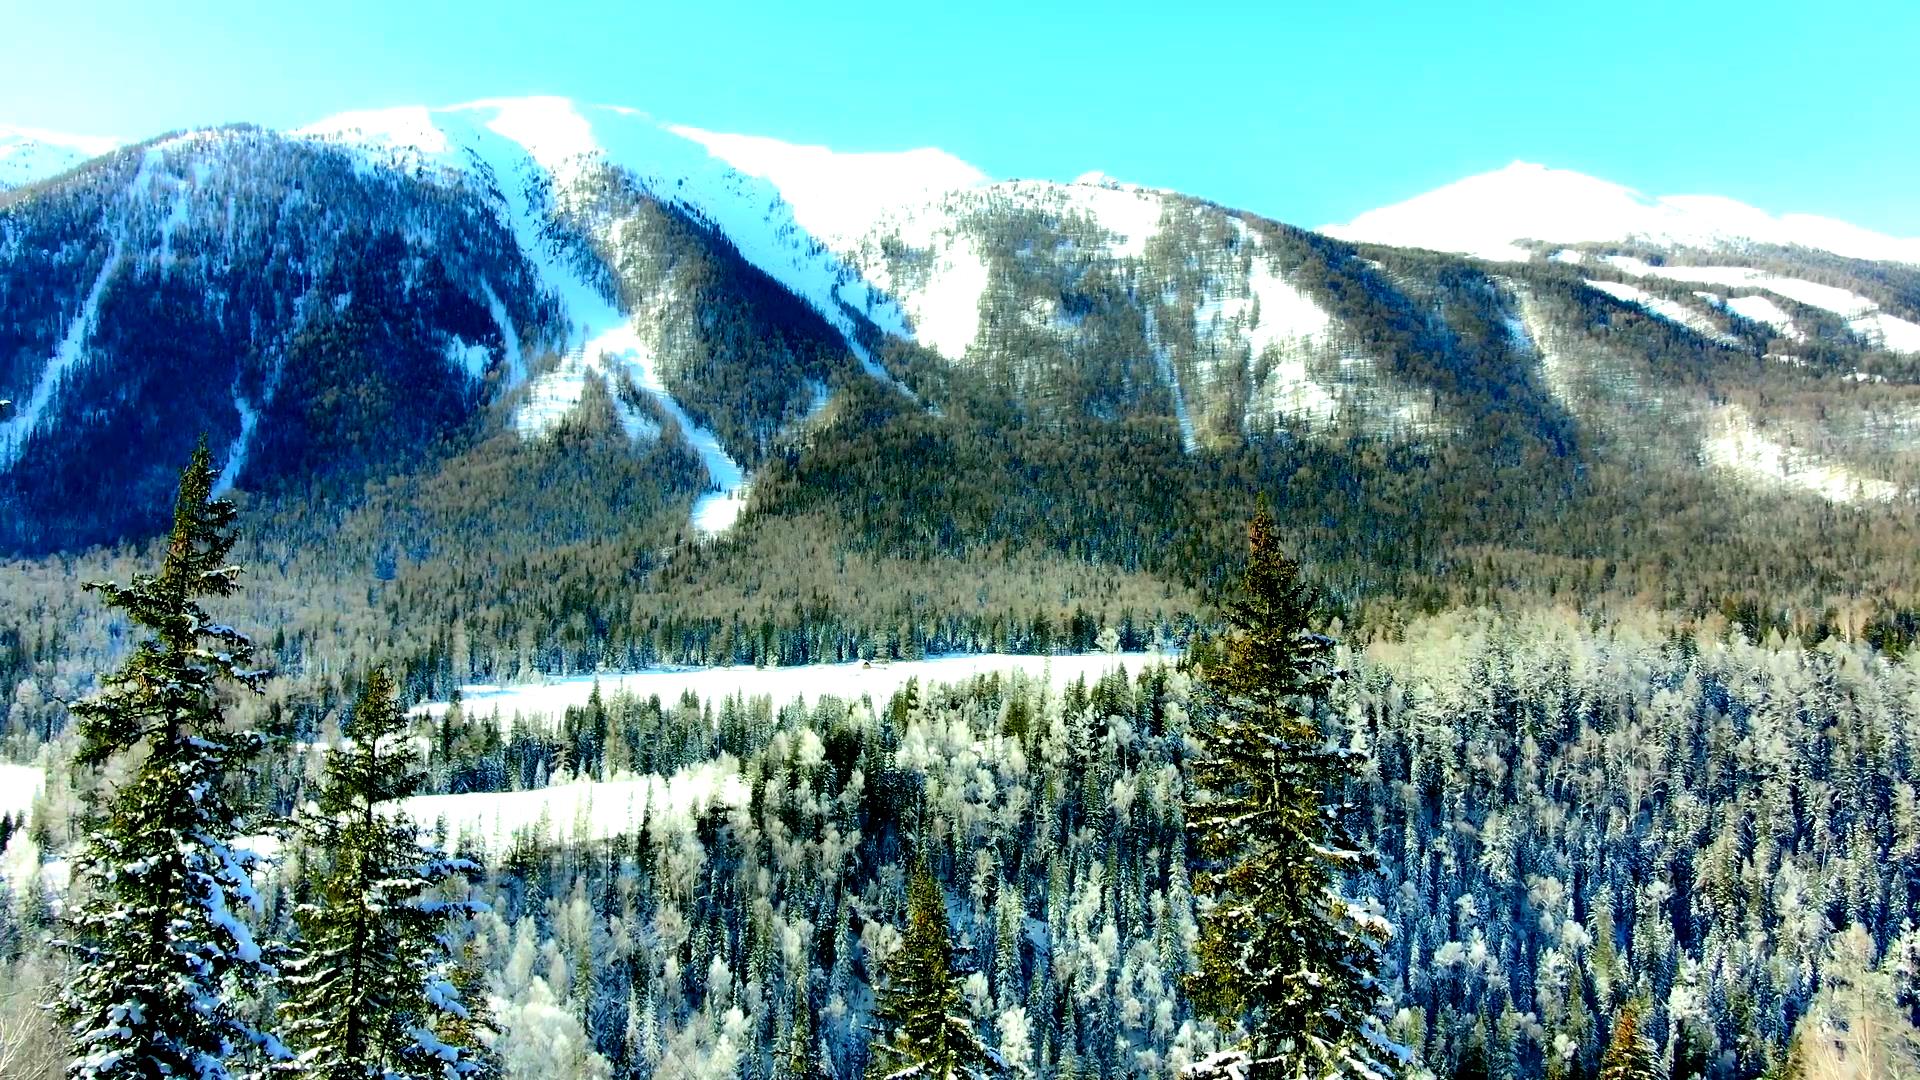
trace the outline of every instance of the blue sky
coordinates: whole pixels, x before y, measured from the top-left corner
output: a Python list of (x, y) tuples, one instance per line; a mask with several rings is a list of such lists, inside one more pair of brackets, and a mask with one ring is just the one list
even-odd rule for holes
[(1820, 212), (1893, 233), (1920, 236), (1920, 3), (1898, 2), (1508, 4), (1375, 2), (1160, 4), (678, 2), (246, 3), (84, 1), (11, 4), (0, 16), (0, 122), (128, 136), (236, 119), (292, 127), (344, 109), (542, 92), (642, 108), (665, 120), (861, 151), (937, 145), (997, 176), (1071, 177), (1091, 168), (1312, 226), (1336, 220), (1520, 158), (1590, 173), (1656, 194), (1715, 192), (1776, 211)]

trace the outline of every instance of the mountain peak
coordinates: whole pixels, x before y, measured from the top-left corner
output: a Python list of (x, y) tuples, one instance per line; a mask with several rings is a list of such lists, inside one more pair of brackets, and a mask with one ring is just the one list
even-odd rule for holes
[(107, 153), (124, 144), (125, 140), (115, 137), (78, 135), (22, 126), (0, 124), (0, 190), (26, 184), (59, 174), (87, 160)]
[(1524, 241), (1563, 243), (1644, 241), (1671, 246), (1724, 247), (1752, 243), (1813, 248), (1855, 258), (1920, 263), (1920, 239), (1896, 238), (1832, 219), (1800, 214), (1777, 216), (1734, 199), (1716, 195), (1673, 195), (1650, 197), (1627, 186), (1573, 171), (1517, 159), (1501, 169), (1473, 175), (1396, 204), (1365, 212), (1347, 223), (1322, 226), (1324, 233), (1349, 240), (1456, 252), (1496, 260), (1524, 260), (1532, 256)]

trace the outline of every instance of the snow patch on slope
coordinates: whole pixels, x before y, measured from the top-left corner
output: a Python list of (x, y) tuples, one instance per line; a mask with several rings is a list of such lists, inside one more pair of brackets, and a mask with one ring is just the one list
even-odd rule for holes
[(124, 140), (116, 138), (74, 135), (27, 127), (0, 124), (0, 189), (21, 186), (57, 175), (124, 145)]
[(45, 788), (46, 776), (45, 770), (41, 767), (0, 763), (0, 817), (23, 818), (31, 808), (33, 802)]
[(1737, 404), (1714, 410), (1701, 451), (1703, 461), (1710, 466), (1726, 469), (1748, 481), (1768, 488), (1802, 490), (1837, 504), (1890, 501), (1900, 493), (1891, 482), (1863, 476), (1844, 465), (1827, 461), (1814, 453), (1783, 445), (1760, 432), (1749, 413)]
[(946, 192), (980, 186), (989, 180), (979, 169), (941, 150), (926, 148), (902, 152), (862, 153), (837, 152), (825, 146), (792, 144), (766, 137), (717, 133), (676, 124), (666, 130), (697, 143), (741, 173), (769, 181), (791, 207), (795, 222), (812, 235), (840, 251), (868, 233), (889, 210), (929, 203)]
[(1402, 202), (1363, 213), (1348, 223), (1324, 226), (1321, 231), (1343, 239), (1457, 252), (1498, 260), (1527, 260), (1532, 253), (1518, 242), (1526, 240), (1566, 243), (1642, 240), (1666, 244), (1714, 246), (1744, 241), (1815, 248), (1854, 258), (1920, 263), (1920, 239), (1894, 238), (1831, 219), (1793, 214), (1776, 217), (1734, 200), (1715, 196), (1673, 196), (1650, 198), (1629, 188), (1572, 171), (1516, 161), (1504, 169), (1469, 177)]
[[(579, 403), (590, 371), (606, 377), (623, 427), (634, 439), (658, 433), (653, 424), (617, 396), (622, 376), (650, 395), (675, 421), (706, 466), (714, 490), (694, 503), (693, 524), (706, 536), (722, 531), (737, 519), (745, 473), (710, 432), (698, 426), (665, 389), (652, 352), (633, 324), (578, 267), (585, 255), (554, 235), (551, 200), (592, 169), (608, 163), (632, 170), (657, 162), (655, 152), (663, 147), (687, 159), (693, 148), (630, 111), (609, 109), (581, 110), (562, 98), (489, 100), (438, 110), (411, 108), (341, 115), (295, 134), (339, 142), (387, 165), (476, 176), (491, 187), (521, 249), (538, 270), (543, 287), (561, 300), (571, 321), (560, 349), (567, 357), (556, 370), (537, 377), (513, 422), (524, 438), (544, 434)], [(489, 287), (488, 296), (513, 366), (520, 346)], [(648, 187), (661, 197), (693, 206), (681, 193), (662, 193), (668, 185), (655, 173)]]
[[(94, 328), (100, 300), (106, 286), (121, 266), (125, 256), (126, 226), (124, 219), (114, 225), (108, 254), (80, 308), (24, 403), (16, 402), (13, 418), (0, 423), (0, 470), (9, 469), (17, 462), (33, 432), (67, 375), (84, 356), (85, 345)], [(146, 153), (128, 191), (129, 198), (143, 194), (150, 188), (159, 156), (157, 148)]]
[(1724, 345), (1738, 345), (1738, 339), (1720, 329), (1710, 317), (1674, 300), (1654, 295), (1641, 288), (1627, 283), (1601, 280), (1588, 280), (1584, 283), (1589, 287), (1641, 308), (1664, 319), (1687, 328), (1709, 339)]
[(1804, 341), (1806, 336), (1793, 322), (1789, 314), (1770, 298), (1762, 295), (1749, 295), (1728, 298), (1724, 303), (1725, 308), (1746, 319), (1773, 327), (1789, 340)]
[(1834, 313), (1846, 320), (1853, 331), (1878, 346), (1897, 352), (1920, 353), (1920, 324), (1883, 312), (1873, 300), (1839, 287), (1778, 275), (1748, 267), (1724, 266), (1652, 265), (1638, 258), (1626, 256), (1606, 256), (1604, 262), (1631, 275), (1738, 288), (1761, 289), (1787, 299)]

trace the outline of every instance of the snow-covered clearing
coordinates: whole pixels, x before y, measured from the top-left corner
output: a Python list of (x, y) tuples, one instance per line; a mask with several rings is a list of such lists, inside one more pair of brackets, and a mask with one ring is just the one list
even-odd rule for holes
[(1741, 317), (1773, 327), (1789, 340), (1800, 341), (1805, 339), (1805, 333), (1794, 324), (1790, 316), (1780, 305), (1770, 298), (1762, 295), (1749, 295), (1729, 298), (1723, 303), (1726, 308)]
[(40, 767), (0, 763), (0, 817), (22, 817), (30, 809), (34, 800), (45, 787), (46, 778), (45, 771)]
[[(596, 683), (604, 696), (622, 692), (642, 697), (656, 695), (667, 704), (690, 692), (708, 703), (738, 696), (771, 698), (777, 706), (799, 699), (810, 705), (826, 694), (852, 701), (865, 697), (879, 708), (912, 679), (924, 686), (968, 681), (978, 675), (1019, 672), (1062, 686), (1079, 679), (1094, 680), (1118, 667), (1133, 675), (1153, 665), (1173, 662), (1170, 656), (1154, 653), (1077, 654), (1073, 655), (977, 654), (867, 665), (861, 662), (762, 668), (747, 666), (669, 669), (570, 677), (544, 683), (507, 686), (476, 684), (461, 688), (462, 708), (469, 715), (498, 714), (503, 720), (514, 716), (558, 718), (568, 706), (585, 706)], [(415, 712), (438, 716), (448, 708), (446, 701), (416, 705)]]
[(1588, 286), (1625, 302), (1634, 304), (1653, 314), (1694, 331), (1702, 336), (1721, 344), (1732, 345), (1738, 343), (1738, 339), (1720, 329), (1709, 316), (1668, 298), (1656, 296), (1636, 286), (1627, 283), (1599, 280), (1586, 280)]
[(1824, 460), (1817, 454), (1782, 444), (1760, 432), (1747, 410), (1732, 404), (1717, 410), (1709, 421), (1709, 428), (1702, 445), (1702, 457), (1706, 464), (1728, 470), (1761, 487), (1799, 489), (1838, 504), (1892, 500), (1900, 490), (1890, 482), (1861, 475), (1845, 465)]
[(492, 856), (509, 849), (516, 835), (535, 829), (556, 843), (584, 843), (631, 835), (651, 822), (656, 833), (686, 825), (712, 807), (743, 807), (751, 794), (735, 760), (726, 757), (685, 767), (669, 777), (654, 775), (604, 781), (580, 781), (524, 791), (415, 796), (401, 801), (397, 807), (425, 832), (432, 833), (444, 828), (448, 845), (477, 841)]
[[(1606, 256), (1604, 262), (1631, 275), (1705, 284), (1762, 289), (1778, 296), (1840, 315), (1855, 332), (1877, 345), (1896, 352), (1920, 353), (1920, 324), (1883, 312), (1873, 300), (1839, 287), (1774, 274), (1748, 267), (1718, 266), (1652, 265), (1630, 256)], [(1769, 302), (1773, 314), (1790, 326), (1785, 312)], [(1765, 297), (1741, 297), (1729, 302), (1750, 304)], [(1766, 322), (1787, 328), (1772, 318), (1761, 318)]]

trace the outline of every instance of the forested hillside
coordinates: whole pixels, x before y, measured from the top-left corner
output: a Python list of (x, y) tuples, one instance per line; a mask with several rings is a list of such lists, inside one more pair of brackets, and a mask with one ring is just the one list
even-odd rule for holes
[[(392, 1078), (1001, 1076), (1511, 1080), (1813, 1080), (1920, 1075), (1920, 562), (1920, 278), (1898, 240), (1842, 229), (1725, 236), (1657, 203), (1647, 229), (1518, 233), (1502, 214), (1429, 228), (1403, 207), (1316, 232), (1178, 193), (1109, 182), (996, 181), (944, 154), (852, 155), (670, 127), (634, 111), (536, 97), (343, 115), (291, 133), (240, 126), (174, 134), (44, 168), (0, 192), (0, 1075)], [(697, 670), (701, 691), (647, 691)]]

